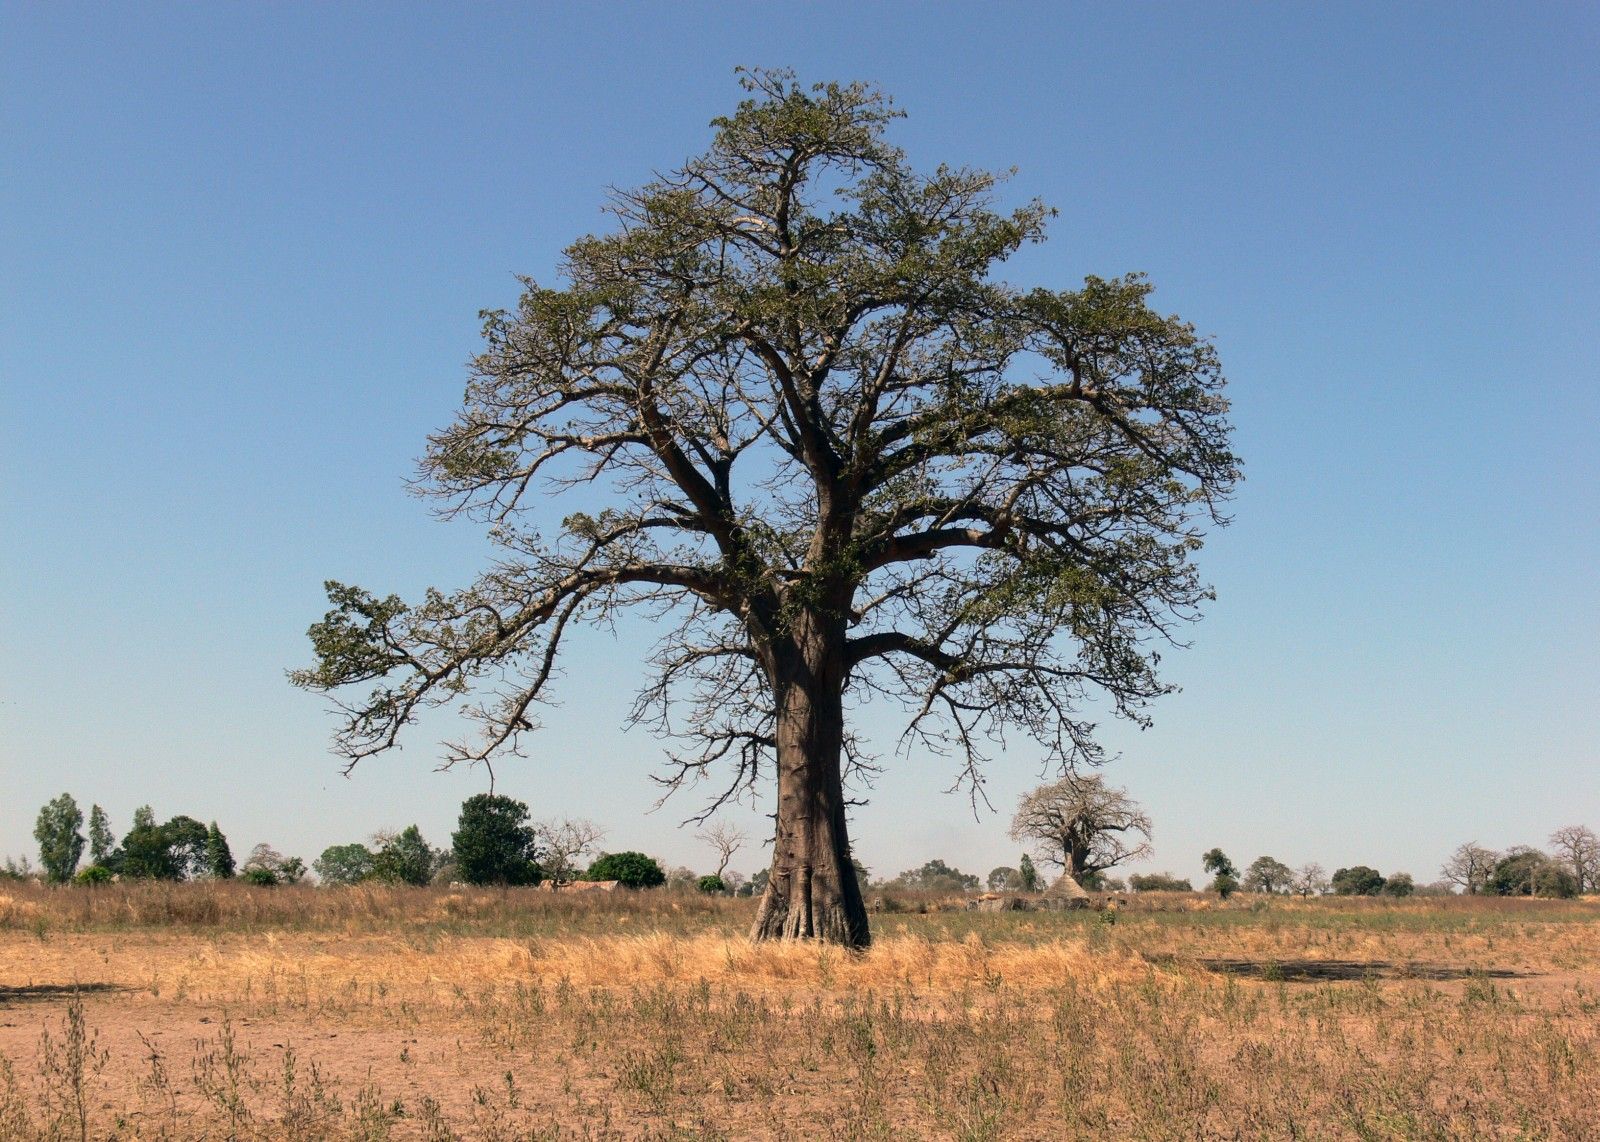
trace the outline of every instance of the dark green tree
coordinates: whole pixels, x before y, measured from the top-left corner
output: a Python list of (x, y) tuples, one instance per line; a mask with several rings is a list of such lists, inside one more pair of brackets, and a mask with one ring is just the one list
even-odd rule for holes
[(104, 867), (114, 850), (115, 840), (106, 812), (96, 803), (92, 807), (89, 819), (89, 843), (91, 864)]
[(1514, 847), (1494, 865), (1487, 878), (1486, 891), (1499, 896), (1533, 895), (1535, 890), (1535, 876), (1548, 862), (1548, 857), (1540, 851), (1526, 847)]
[(1036, 892), (1042, 888), (1041, 878), (1028, 854), (1023, 852), (1019, 861), (1018, 871), (1021, 890), (1025, 892)]
[(135, 810), (132, 826), (119, 847), (112, 855), (112, 866), (115, 872), (128, 879), (178, 880), (182, 874), (172, 851), (167, 831), (156, 822), (153, 811), (147, 804)]
[(161, 827), (179, 879), (193, 879), (205, 876), (209, 871), (207, 852), (209, 832), (205, 824), (185, 815), (176, 815)]
[(235, 861), (226, 837), (220, 830), (217, 824), (214, 820), (207, 828), (205, 851), (205, 859), (206, 873), (210, 878), (220, 880), (231, 879), (235, 873)]
[(429, 884), (441, 861), (441, 855), (426, 842), (416, 825), (412, 824), (396, 834), (379, 836), (375, 839), (379, 846), (374, 856), (373, 877), (382, 881), (420, 886)]
[(1293, 869), (1272, 857), (1264, 855), (1256, 859), (1247, 869), (1242, 882), (1243, 890), (1250, 892), (1277, 894), (1288, 893), (1294, 888), (1295, 874)]
[(372, 877), (374, 870), (374, 855), (366, 846), (358, 843), (329, 846), (312, 864), (313, 871), (324, 885), (335, 886), (355, 884)]
[(1333, 893), (1337, 895), (1360, 895), (1367, 896), (1378, 895), (1384, 888), (1385, 878), (1376, 870), (1368, 866), (1357, 865), (1349, 868), (1341, 868), (1335, 871), (1330, 882)]
[[(1186, 322), (1153, 311), (1143, 278), (1088, 279), (1080, 290), (1011, 287), (997, 276), (1001, 262), (1043, 236), (1051, 211), (1037, 202), (998, 212), (995, 175), (953, 166), (919, 174), (885, 135), (898, 112), (868, 85), (802, 87), (783, 71), (745, 75), (749, 98), (716, 126), (710, 151), (635, 191), (613, 193), (614, 231), (571, 245), (556, 288), (529, 282), (516, 311), (491, 313), (459, 418), (429, 441), (422, 481), (455, 511), (483, 517), (502, 552), (477, 584), (453, 594), (432, 591), (417, 605), (330, 582), (331, 611), (310, 630), (316, 662), (293, 681), (319, 691), (374, 683), (370, 695), (347, 699), (338, 745), (352, 763), (391, 746), (422, 710), (484, 689), (482, 740), (452, 748), (449, 760), (479, 760), (518, 750), (571, 632), (637, 604), (672, 616), (635, 717), (680, 740), (668, 778), (681, 784), (729, 764), (720, 804), (775, 776), (777, 798), (771, 871), (751, 934), (866, 944), (868, 920), (850, 863), (845, 780), (862, 759), (844, 711), (870, 695), (904, 702), (910, 739), (953, 754), (958, 781), (975, 788), (987, 757), (1010, 730), (1032, 735), (1061, 766), (1102, 758), (1083, 706), (1102, 693), (1118, 713), (1143, 723), (1147, 703), (1170, 689), (1156, 674), (1160, 642), (1211, 597), (1192, 559), (1237, 477), (1217, 354)], [(567, 490), (605, 507), (556, 519), (552, 497)]]
[(666, 875), (658, 862), (642, 853), (629, 851), (613, 854), (603, 854), (591, 864), (583, 879), (591, 881), (617, 881), (625, 887), (634, 888), (656, 887), (665, 883)]
[(529, 821), (529, 810), (525, 803), (506, 796), (491, 794), (481, 794), (468, 798), (462, 805), (456, 832), (451, 837), (457, 877), (470, 884), (526, 885), (539, 883), (542, 877), (535, 831)]
[(1415, 881), (1411, 874), (1403, 872), (1397, 872), (1385, 877), (1381, 891), (1383, 895), (1400, 898), (1412, 896), (1416, 891)]
[(39, 812), (34, 829), (34, 836), (40, 847), (40, 860), (48, 881), (56, 884), (68, 882), (75, 872), (85, 846), (85, 839), (80, 831), (84, 817), (70, 793), (64, 793), (45, 804)]
[(1212, 848), (1202, 856), (1203, 869), (1214, 875), (1210, 888), (1225, 900), (1239, 888), (1236, 865), (1218, 848)]

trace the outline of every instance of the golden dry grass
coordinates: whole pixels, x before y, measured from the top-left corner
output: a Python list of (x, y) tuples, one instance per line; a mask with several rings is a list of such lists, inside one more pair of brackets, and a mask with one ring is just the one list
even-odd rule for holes
[(0, 902), (0, 1139), (67, 1138), (955, 1138), (1597, 1138), (1600, 1126), (1600, 905), (1527, 901), (1238, 901), (1221, 908), (1193, 897), (1138, 901), (1112, 923), (1097, 914), (932, 912), (877, 917), (875, 946), (862, 955), (814, 945), (752, 945), (743, 938), (749, 903), (656, 893), (602, 900), (518, 893), (367, 888), (333, 891), (134, 885), (85, 892), (6, 887)]

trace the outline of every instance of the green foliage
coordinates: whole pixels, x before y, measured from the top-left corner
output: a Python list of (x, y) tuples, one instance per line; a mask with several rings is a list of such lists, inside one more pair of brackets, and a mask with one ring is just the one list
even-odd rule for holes
[(1129, 877), (1129, 884), (1134, 892), (1162, 891), (1177, 892), (1193, 892), (1191, 880), (1178, 878), (1169, 873), (1152, 873), (1150, 874), (1135, 874)]
[(1546, 898), (1569, 899), (1579, 896), (1579, 880), (1569, 869), (1554, 861), (1547, 861), (1535, 871), (1532, 878), (1533, 894)]
[(358, 883), (372, 877), (374, 869), (374, 855), (366, 846), (358, 843), (329, 846), (312, 864), (313, 870), (323, 885), (340, 886)]
[(132, 826), (124, 838), (120, 847), (111, 857), (112, 866), (119, 875), (131, 879), (179, 880), (183, 875), (174, 856), (167, 831), (155, 822), (153, 810), (146, 804), (135, 811)]
[(1038, 892), (1043, 887), (1041, 878), (1034, 865), (1029, 854), (1023, 853), (1020, 858), (1018, 867), (1019, 885), (1020, 889), (1025, 892)]
[(75, 883), (92, 886), (111, 882), (115, 874), (110, 868), (100, 864), (91, 864), (78, 872), (74, 878)]
[(374, 879), (390, 883), (403, 883), (415, 886), (424, 886), (430, 883), (435, 872), (442, 862), (442, 855), (428, 844), (421, 834), (417, 825), (413, 824), (391, 836), (381, 834), (375, 839), (379, 846), (374, 856), (372, 875)]
[(207, 829), (205, 852), (205, 860), (207, 875), (213, 879), (222, 880), (233, 878), (235, 872), (235, 861), (226, 837), (220, 830), (217, 824), (214, 820)]
[(616, 881), (628, 888), (644, 888), (660, 886), (665, 883), (666, 874), (657, 861), (635, 850), (612, 854), (603, 854), (592, 864), (583, 877), (587, 881)]
[(1016, 891), (1021, 888), (1021, 876), (1017, 869), (1007, 866), (1000, 866), (991, 870), (985, 879), (985, 885), (991, 892)]
[(1355, 895), (1368, 896), (1378, 895), (1385, 887), (1385, 878), (1376, 870), (1368, 866), (1358, 865), (1347, 868), (1337, 869), (1330, 880), (1330, 885), (1334, 894), (1345, 896)]
[(1214, 877), (1209, 887), (1214, 892), (1224, 899), (1229, 898), (1239, 887), (1239, 882), (1236, 876), (1227, 872), (1219, 872)]
[(890, 883), (895, 887), (910, 890), (937, 892), (961, 892), (976, 891), (982, 884), (976, 875), (966, 874), (936, 858), (917, 869), (904, 871)]
[(714, 874), (710, 874), (699, 877), (696, 886), (699, 892), (710, 894), (720, 894), (726, 892), (726, 885), (722, 878)]
[(40, 808), (33, 833), (40, 847), (40, 862), (50, 883), (64, 883), (71, 878), (80, 860), (85, 844), (85, 839), (79, 830), (83, 823), (83, 816), (71, 794), (63, 793)]
[(1392, 874), (1384, 880), (1381, 891), (1383, 895), (1400, 898), (1412, 896), (1417, 891), (1413, 876), (1404, 872), (1397, 872)]
[(457, 878), (472, 884), (522, 885), (539, 883), (542, 877), (535, 830), (529, 823), (529, 810), (525, 803), (506, 796), (479, 793), (463, 802), (456, 831), (451, 838)]
[(1220, 876), (1225, 876), (1232, 878), (1237, 877), (1237, 868), (1220, 848), (1213, 848), (1202, 855), (1202, 863), (1204, 871)]
[(1486, 890), (1492, 894), (1504, 896), (1533, 895), (1535, 874), (1548, 862), (1548, 857), (1534, 849), (1523, 848), (1512, 850), (1495, 864), (1487, 879)]
[(160, 827), (172, 860), (178, 879), (193, 879), (206, 875), (209, 870), (207, 851), (209, 831), (205, 825), (191, 817), (178, 814)]
[(92, 807), (89, 819), (89, 834), (90, 858), (93, 865), (106, 865), (114, 849), (115, 841), (106, 812), (96, 803)]
[(306, 870), (303, 861), (297, 857), (286, 857), (268, 844), (262, 842), (253, 848), (239, 875), (248, 882), (259, 884), (296, 884), (303, 876)]
[(1289, 893), (1295, 884), (1295, 874), (1293, 869), (1272, 857), (1264, 855), (1252, 862), (1246, 872), (1242, 882), (1245, 891), (1273, 894)]
[[(1210, 599), (1192, 559), (1238, 476), (1217, 353), (1188, 323), (1153, 309), (1143, 277), (1088, 278), (1074, 291), (1008, 285), (998, 271), (1024, 246), (1043, 239), (1051, 210), (1039, 202), (1000, 206), (995, 174), (948, 165), (919, 173), (884, 133), (896, 114), (887, 95), (865, 84), (802, 86), (784, 71), (747, 73), (749, 97), (718, 125), (709, 151), (611, 198), (613, 227), (567, 248), (556, 283), (527, 282), (515, 310), (490, 311), (457, 420), (432, 436), (422, 465), (425, 487), (463, 512), (491, 518), (498, 558), (473, 584), (453, 593), (430, 591), (415, 605), (330, 581), (328, 613), (310, 631), (315, 664), (292, 675), (298, 686), (348, 693), (337, 746), (353, 762), (389, 747), (422, 712), (481, 692), (482, 739), (449, 745), (446, 763), (517, 752), (572, 633), (637, 603), (678, 621), (663, 624), (657, 683), (639, 709), (690, 738), (680, 780), (723, 761), (751, 773), (775, 750), (783, 777), (818, 774), (805, 797), (780, 800), (777, 826), (841, 794), (835, 761), (771, 742), (774, 707), (805, 691), (743, 662), (798, 655), (829, 714), (873, 693), (905, 700), (912, 736), (961, 747), (975, 781), (988, 747), (1011, 728), (1039, 740), (1054, 763), (1094, 762), (1104, 754), (1080, 710), (1100, 690), (1128, 718), (1171, 688), (1157, 676), (1159, 637)], [(579, 500), (556, 529), (549, 497), (529, 489), (571, 490)], [(808, 638), (849, 618), (838, 640)], [(582, 470), (582, 481), (543, 481)]]

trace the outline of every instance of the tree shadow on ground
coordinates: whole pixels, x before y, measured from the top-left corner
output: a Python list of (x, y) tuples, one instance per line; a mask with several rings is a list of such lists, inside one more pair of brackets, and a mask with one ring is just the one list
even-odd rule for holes
[(91, 982), (68, 984), (42, 984), (11, 986), (0, 985), (0, 1006), (21, 1002), (69, 999), (74, 995), (86, 995), (131, 990), (121, 985)]
[(1455, 965), (1373, 960), (1260, 960), (1202, 959), (1194, 962), (1206, 970), (1220, 974), (1272, 981), (1297, 982), (1361, 981), (1371, 979), (1403, 980), (1408, 979), (1441, 981), (1474, 978), (1510, 979), (1526, 978), (1528, 974), (1505, 969), (1484, 969)]

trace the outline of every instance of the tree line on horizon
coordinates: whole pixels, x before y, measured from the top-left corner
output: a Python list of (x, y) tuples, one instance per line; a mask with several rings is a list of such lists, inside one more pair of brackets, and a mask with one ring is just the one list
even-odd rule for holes
[[(531, 819), (527, 804), (504, 795), (479, 794), (465, 800), (448, 848), (432, 846), (416, 824), (327, 848), (310, 865), (258, 843), (238, 866), (221, 828), (180, 813), (161, 824), (148, 804), (136, 810), (129, 830), (118, 842), (103, 808), (93, 804), (87, 822), (73, 797), (65, 792), (41, 807), (35, 827), (42, 879), (53, 884), (140, 880), (239, 880), (261, 886), (299, 883), (311, 871), (322, 885), (459, 883), (511, 887), (586, 880), (615, 881), (635, 889), (664, 885), (748, 896), (764, 893), (769, 873), (764, 869), (748, 877), (727, 867), (750, 837), (728, 822), (712, 822), (696, 835), (716, 852), (716, 871), (702, 874), (632, 851), (594, 853), (606, 831), (586, 818)], [(1022, 795), (1008, 835), (1028, 846), (1015, 866), (997, 866), (982, 879), (936, 858), (891, 878), (873, 880), (859, 860), (851, 858), (857, 889), (944, 893), (1041, 891), (1051, 879), (1033, 860), (1058, 868), (1089, 892), (1194, 892), (1193, 882), (1166, 872), (1113, 876), (1110, 870), (1153, 852), (1151, 819), (1128, 795), (1099, 776), (1074, 773)], [(1471, 840), (1454, 850), (1432, 883), (1418, 884), (1408, 872), (1381, 873), (1364, 863), (1338, 868), (1330, 875), (1316, 862), (1295, 867), (1263, 854), (1241, 872), (1219, 847), (1202, 854), (1202, 866), (1213, 878), (1203, 889), (1227, 897), (1238, 891), (1272, 895), (1412, 896), (1461, 894), (1566, 898), (1600, 891), (1600, 837), (1584, 825), (1556, 829), (1549, 839), (1550, 853), (1522, 844), (1497, 852)], [(7, 859), (1, 872), (15, 879), (32, 874), (31, 864)]]

